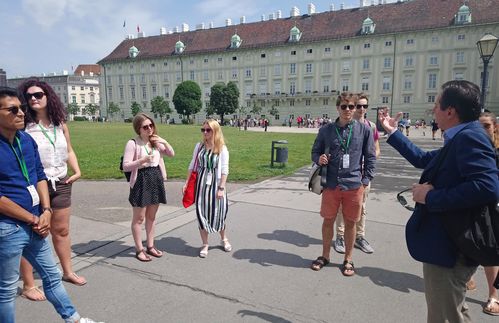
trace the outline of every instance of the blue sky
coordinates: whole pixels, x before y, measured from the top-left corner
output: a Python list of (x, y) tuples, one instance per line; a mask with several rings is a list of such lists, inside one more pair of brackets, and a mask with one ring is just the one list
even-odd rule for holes
[[(234, 24), (239, 23), (240, 17), (245, 16), (247, 22), (260, 21), (262, 15), (267, 16), (281, 9), (283, 17), (289, 17), (292, 6), (297, 6), (302, 14), (306, 13), (308, 4), (315, 3), (317, 13), (329, 10), (331, 3), (338, 9), (343, 2), (345, 8), (359, 7), (360, 0), (271, 0), (156, 0), (141, 0), (137, 1), (119, 0), (2, 0), (0, 39), (0, 65), (7, 73), (7, 77), (37, 75), (65, 70), (69, 72), (79, 64), (92, 64), (108, 55), (123, 39), (125, 34), (136, 33), (137, 25), (148, 36), (159, 34), (160, 27), (166, 27), (169, 31), (186, 22), (193, 31), (196, 25), (204, 22), (206, 26), (212, 21), (215, 27), (225, 26), (225, 19), (230, 18)], [(125, 20), (126, 27), (122, 28)]]

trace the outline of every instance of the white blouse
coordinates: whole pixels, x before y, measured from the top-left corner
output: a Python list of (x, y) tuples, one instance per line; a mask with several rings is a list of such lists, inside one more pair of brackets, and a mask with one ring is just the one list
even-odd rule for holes
[(68, 148), (62, 125), (55, 126), (51, 123), (47, 128), (40, 123), (31, 123), (26, 126), (26, 133), (30, 134), (37, 144), (44, 171), (54, 190), (55, 190), (55, 183), (67, 175)]

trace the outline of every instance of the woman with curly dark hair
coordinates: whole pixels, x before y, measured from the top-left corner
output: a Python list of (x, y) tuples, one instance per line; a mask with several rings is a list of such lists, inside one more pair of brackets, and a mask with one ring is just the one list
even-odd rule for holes
[[(33, 137), (37, 144), (40, 156), (48, 182), (52, 212), (50, 233), (51, 232), (53, 245), (60, 261), (63, 272), (62, 280), (72, 283), (79, 286), (86, 284), (85, 278), (77, 275), (72, 269), (71, 256), (71, 243), (69, 234), (70, 220), (71, 193), (72, 183), (80, 178), (81, 174), (77, 158), (71, 144), (69, 131), (65, 122), (66, 115), (64, 106), (50, 85), (37, 79), (29, 79), (20, 85), (18, 89), (20, 94), (24, 97), (27, 108), (25, 116), (25, 131)], [(38, 301), (46, 299), (44, 294), (35, 284), (32, 266), (23, 258), (21, 262), (21, 273), (24, 285), (22, 295), (31, 300)], [(68, 176), (68, 166), (72, 171), (72, 175)]]

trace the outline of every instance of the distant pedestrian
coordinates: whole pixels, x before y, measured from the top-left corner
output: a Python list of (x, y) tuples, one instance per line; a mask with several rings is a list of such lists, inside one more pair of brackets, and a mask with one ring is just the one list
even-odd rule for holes
[[(225, 252), (229, 252), (233, 249), (226, 235), (226, 220), (228, 209), (228, 205), (226, 183), (229, 172), (229, 153), (224, 140), (222, 130), (218, 124), (212, 119), (208, 119), (202, 124), (201, 131), (203, 136), (202, 141), (195, 146), (192, 158), (188, 168), (187, 179), (188, 181), (195, 164), (197, 165), (197, 177), (195, 202), (197, 218), (202, 242), (202, 246), (199, 253), (200, 258), (207, 258), (209, 247), (208, 234), (216, 232), (220, 233), (221, 244)], [(183, 194), (187, 185), (187, 181), (183, 188)]]
[(436, 133), (438, 130), (439, 129), (438, 124), (434, 118), (431, 122), (432, 132), (432, 140), (437, 140), (435, 139)]
[(0, 155), (2, 159), (0, 166), (0, 247), (0, 323), (15, 323), (15, 301), (19, 276), (19, 265), (23, 254), (40, 274), (47, 298), (64, 321), (68, 323), (96, 323), (92, 320), (80, 317), (61, 281), (61, 275), (53, 256), (51, 246), (46, 238), (50, 232), (52, 212), (47, 181), (35, 140), (23, 131), (25, 115), (17, 91), (11, 88), (0, 87)]
[[(27, 107), (25, 118), (25, 130), (36, 142), (46, 177), (47, 175), (50, 201), (53, 212), (51, 219), (50, 228), (54, 249), (59, 259), (63, 272), (62, 279), (75, 285), (80, 286), (87, 284), (86, 278), (77, 275), (72, 269), (71, 254), (70, 225), (72, 184), (80, 178), (81, 174), (76, 155), (72, 147), (69, 130), (66, 123), (66, 114), (64, 106), (50, 85), (45, 82), (30, 78), (19, 86), (19, 93), (24, 96)], [(30, 300), (37, 301), (46, 300), (44, 294), (35, 284), (32, 265), (23, 257), (21, 261), (21, 274), (23, 282), (23, 289), (22, 296)], [(68, 165), (72, 173), (68, 175)]]
[[(127, 172), (131, 172), (130, 181), (130, 186), (129, 201), (133, 209), (133, 215), (131, 225), (131, 229), (136, 251), (135, 256), (139, 261), (146, 262), (153, 260), (150, 256), (159, 258), (164, 254), (154, 246), (154, 238), (156, 214), (160, 204), (167, 204), (164, 182), (167, 176), (163, 156), (174, 157), (174, 151), (171, 145), (164, 139), (158, 136), (156, 127), (153, 119), (143, 113), (138, 113), (133, 120), (133, 127), (137, 135), (134, 139), (128, 141), (125, 149), (123, 161), (123, 171)], [(143, 248), (141, 229), (141, 225), (145, 219), (146, 242), (146, 249)]]

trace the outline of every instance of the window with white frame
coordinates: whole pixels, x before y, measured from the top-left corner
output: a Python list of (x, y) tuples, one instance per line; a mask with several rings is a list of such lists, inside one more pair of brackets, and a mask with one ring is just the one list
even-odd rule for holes
[(238, 70), (234, 68), (233, 70), (232, 68), (232, 79), (237, 79), (238, 77)]
[(290, 99), (289, 104), (290, 108), (291, 107), (295, 106), (295, 100), (294, 99)]
[(370, 43), (364, 43), (364, 49), (368, 49), (372, 46), (371, 45)]
[(251, 68), (250, 70), (249, 68), (245, 70), (245, 76), (247, 77), (251, 77)]
[(406, 44), (409, 45), (414, 45), (415, 41), (414, 39), (407, 39)]
[(403, 103), (406, 104), (411, 103), (411, 95), (404, 95), (403, 98)]
[(265, 66), (261, 66), (259, 72), (259, 76), (262, 77), (266, 77), (267, 73), (267, 67)]
[(265, 95), (267, 92), (267, 87), (266, 83), (262, 82), (260, 83), (259, 84), (259, 94), (261, 95)]
[(345, 72), (349, 72), (351, 69), (351, 62), (349, 61), (343, 61), (342, 66), (342, 71)]
[(328, 92), (330, 91), (330, 86), (331, 80), (329, 79), (323, 79), (322, 82), (323, 92), (327, 93)]
[(118, 84), (123, 84), (123, 79), (122, 75), (119, 75), (118, 78)]
[(147, 99), (147, 88), (144, 86), (142, 86), (142, 99), (145, 100)]
[(190, 73), (190, 80), (195, 80), (195, 71), (190, 71), (189, 75)]
[(274, 92), (276, 95), (280, 95), (281, 93), (281, 82), (277, 81), (275, 82), (274, 83)]
[(465, 35), (463, 34), (458, 34), (457, 36), (457, 40), (460, 41), (466, 40), (465, 39)]
[(454, 80), (464, 80), (464, 73), (462, 72), (455, 72), (454, 75)]
[(135, 86), (130, 86), (130, 89), (131, 99), (135, 99), (136, 97), (136, 95)]
[(328, 106), (329, 102), (329, 99), (328, 98), (324, 98), (323, 101), (323, 106)]
[(322, 72), (325, 73), (330, 73), (331, 71), (331, 62), (329, 61), (326, 61), (322, 62)]
[(304, 89), (307, 94), (312, 92), (312, 80), (310, 79), (306, 79), (304, 83), (305, 89)]
[(207, 71), (203, 71), (203, 80), (209, 80), (209, 72)]
[(382, 100), (381, 100), (383, 104), (388, 104), (389, 102), (389, 97), (387, 96), (382, 96)]
[(392, 66), (392, 58), (390, 57), (385, 57), (384, 60), (384, 68), (391, 68)]
[(362, 69), (365, 70), (369, 70), (370, 66), (370, 59), (368, 58), (364, 58), (362, 64)]
[(465, 63), (465, 53), (462, 51), (458, 51), (460, 52), (456, 52), (456, 58), (455, 62), (458, 64), (462, 64)]
[(253, 87), (251, 83), (247, 83), (246, 85), (245, 83), (245, 94), (246, 96), (250, 96), (253, 92)]
[(404, 78), (404, 90), (412, 90), (412, 75), (405, 75)]
[(305, 73), (309, 74), (312, 73), (312, 63), (307, 63), (306, 66)]
[(386, 41), (385, 43), (385, 47), (391, 47), (392, 45), (392, 41)]
[(291, 63), (290, 66), (290, 73), (291, 75), (295, 75), (296, 73), (296, 63)]
[(305, 106), (310, 106), (311, 104), (311, 100), (310, 99), (306, 99), (305, 102)]
[(389, 91), (391, 88), (391, 77), (388, 76), (384, 76), (383, 79), (382, 86), (382, 90), (385, 91)]
[(404, 63), (405, 67), (412, 67), (414, 64), (414, 57), (412, 55), (409, 55), (405, 56), (405, 58)]
[(164, 94), (165, 98), (169, 98), (170, 96), (170, 91), (169, 86), (164, 86)]
[(429, 65), (436, 66), (434, 65), (438, 65), (438, 57), (435, 55), (433, 55), (429, 57)]
[(124, 89), (121, 85), (119, 88), (119, 92), (120, 100), (124, 100)]
[(427, 102), (430, 103), (435, 103), (435, 95), (428, 95), (427, 98)]
[(296, 92), (296, 82), (294, 81), (290, 81), (289, 88), (289, 94), (294, 95)]
[(349, 79), (342, 79), (340, 85), (343, 92), (349, 91), (349, 87), (350, 81)]
[(369, 91), (369, 77), (365, 76), (363, 78), (362, 76), (361, 86), (361, 90), (364, 91)]
[(282, 65), (278, 64), (274, 66), (274, 75), (279, 76), (281, 75), (281, 66)]
[(217, 74), (217, 78), (218, 80), (222, 80), (223, 78), (223, 72), (222, 71), (218, 71)]
[(436, 89), (437, 85), (437, 74), (433, 73), (429, 73), (428, 76), (428, 89)]

